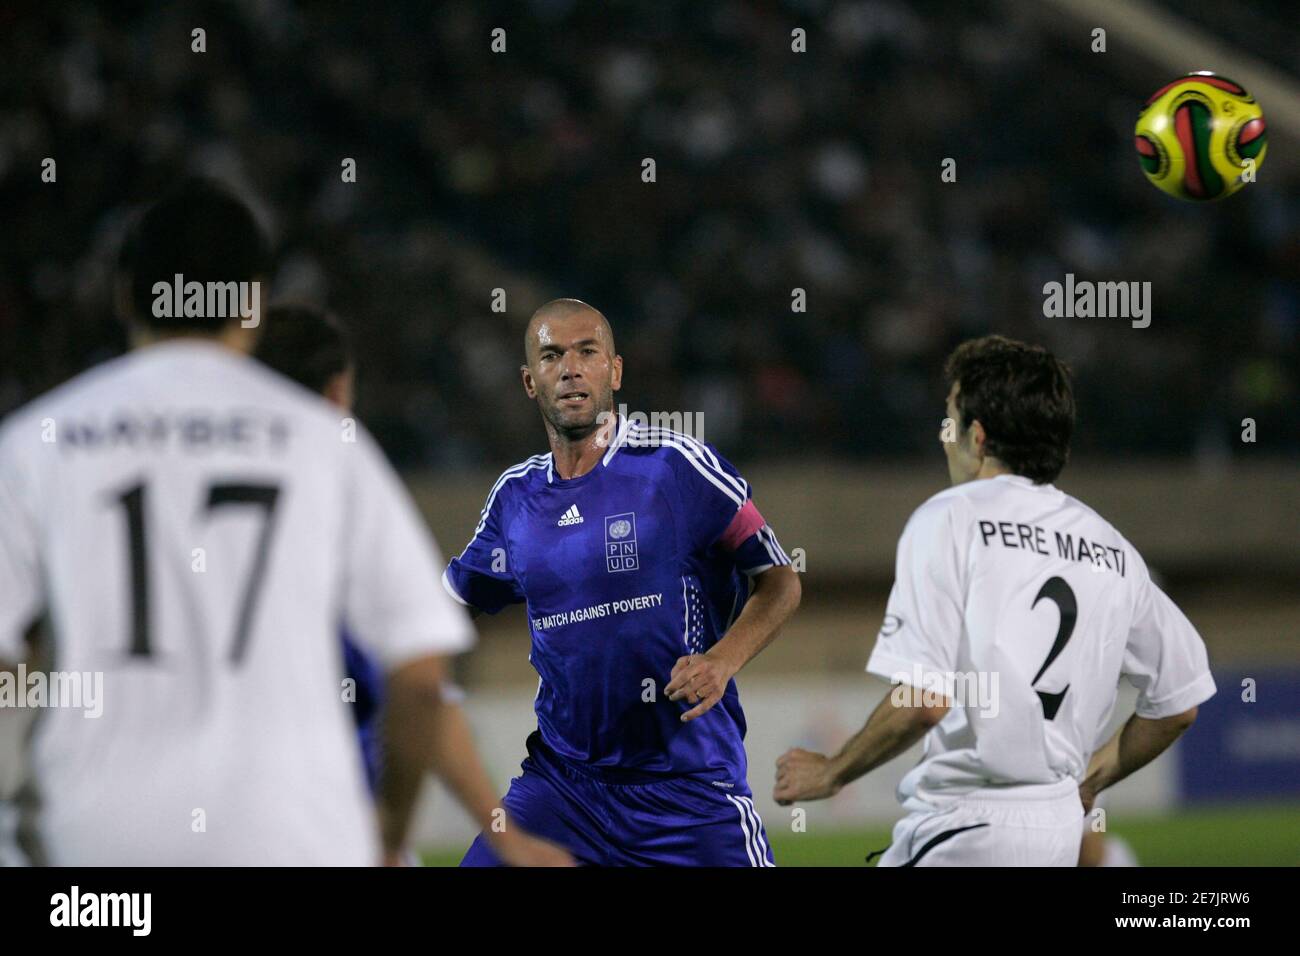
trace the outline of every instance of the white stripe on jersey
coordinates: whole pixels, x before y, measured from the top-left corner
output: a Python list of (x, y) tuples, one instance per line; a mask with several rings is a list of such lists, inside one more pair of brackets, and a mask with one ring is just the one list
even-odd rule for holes
[(685, 646), (688, 654), (690, 654), (689, 629), (689, 603), (687, 595), (687, 584), (685, 576), (682, 577), (683, 592), (684, 620), (683, 637)]
[(753, 824), (757, 854), (761, 866), (771, 867), (775, 865), (768, 858), (768, 851), (764, 833), (763, 824), (751, 797), (738, 797), (748, 810)]
[(769, 526), (765, 524), (759, 530), (755, 532), (771, 560), (767, 563), (741, 569), (742, 573), (751, 577), (762, 573), (775, 566), (785, 566), (791, 563), (788, 557), (781, 548)]
[(692, 436), (662, 427), (648, 427), (635, 424), (638, 437), (644, 434), (649, 440), (679, 443), (691, 449), (698, 455), (721, 477), (731, 484), (743, 498), (747, 498), (749, 493), (748, 483), (742, 479), (728, 473), (721, 465), (715, 454), (702, 442)]
[(751, 832), (748, 817), (744, 805), (740, 803), (739, 799), (730, 794), (725, 794), (726, 798), (735, 806), (738, 812), (744, 836), (746, 852), (751, 866), (756, 867), (760, 865), (757, 861), (755, 855), (755, 846)]
[(615, 430), (615, 435), (610, 444), (610, 448), (603, 457), (602, 462), (605, 466), (609, 463), (625, 441), (626, 435), (631, 423), (625, 418), (619, 415), (619, 420)]
[(490, 492), (473, 535), (461, 555), (462, 559), (479, 534), (484, 530), (493, 504), (496, 496), (501, 487), (512, 478), (520, 477), (532, 470), (546, 465), (549, 473), (551, 454), (536, 455), (509, 468), (500, 475)]
[(733, 483), (730, 487), (719, 480), (719, 476), (730, 482), (732, 477), (719, 469), (715, 469), (705, 462), (686, 446), (662, 437), (659, 441), (660, 447), (670, 447), (680, 452), (696, 471), (736, 503), (737, 511), (744, 505), (746, 497), (737, 494)]
[(779, 544), (772, 530), (769, 525), (764, 524), (759, 532), (768, 548), (769, 552), (774, 554), (774, 564), (783, 565), (789, 564), (790, 560)]

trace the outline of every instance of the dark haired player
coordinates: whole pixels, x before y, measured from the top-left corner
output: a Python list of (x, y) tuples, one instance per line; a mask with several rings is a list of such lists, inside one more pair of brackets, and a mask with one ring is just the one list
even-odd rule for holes
[[(70, 865), (373, 864), (401, 853), (422, 779), (438, 753), (446, 657), (470, 647), (474, 634), (466, 615), (435, 586), (439, 554), (401, 484), (369, 435), (358, 427), (355, 442), (341, 441), (338, 413), (325, 402), (248, 357), (260, 327), (260, 283), (269, 270), (268, 246), (247, 207), (223, 188), (202, 180), (186, 182), (143, 214), (129, 247), (129, 279), (122, 296), (134, 346), (132, 353), (97, 367), (14, 413), (0, 430), (0, 667), (15, 668), (25, 657), (23, 636), (32, 621), (45, 615), (59, 672), (102, 677), (101, 713), (89, 720), (83, 706), (46, 707), (33, 734), (31, 780), (38, 793), (36, 862)], [(377, 822), (340, 695), (342, 672), (337, 633), (342, 623), (388, 673), (387, 756)], [(566, 855), (511, 828), (496, 837), (498, 851), (512, 861), (566, 860)]]
[[(647, 428), (613, 413), (613, 394), (621, 385), (622, 363), (605, 316), (578, 300), (560, 299), (539, 308), (527, 326), (522, 380), (525, 393), (538, 404), (552, 450), (506, 470), (491, 490), (473, 538), (443, 577), (453, 596), (489, 614), (513, 602), (526, 602), (531, 632), (531, 662), (541, 677), (535, 703), (538, 727), (528, 740), (528, 756), (503, 801), (510, 814), (529, 829), (566, 847), (582, 862), (600, 865), (772, 866), (771, 854), (746, 781), (745, 724), (733, 676), (774, 637), (799, 603), (800, 582), (751, 498), (749, 486), (711, 446), (675, 431)], [(498, 860), (482, 835), (474, 842), (461, 865), (491, 865)]]
[[(351, 413), (354, 399), (356, 370), (350, 343), (345, 330), (336, 317), (322, 309), (303, 304), (279, 304), (268, 308), (254, 357), (299, 384), (324, 397), (346, 415)], [(345, 633), (342, 637), (345, 676), (353, 681), (355, 694), (352, 705), (367, 782), (372, 792), (377, 791), (380, 777), (382, 743), (378, 723), (382, 697), (382, 674), (377, 663)]]
[[(351, 412), (355, 392), (356, 368), (348, 335), (337, 317), (321, 309), (305, 304), (278, 304), (269, 308), (254, 357), (324, 397), (346, 415)], [(434, 739), (434, 764), (444, 782), (477, 821), (489, 826), (499, 801), (474, 748), (467, 719), (457, 702), (461, 695), (456, 686), (443, 682), (444, 706)], [(367, 777), (372, 791), (378, 793), (384, 759), (382, 728), (384, 689), (383, 673), (376, 660), (345, 632), (342, 641), (345, 674), (356, 683), (352, 709)], [(527, 859), (530, 863), (546, 862), (541, 858)]]
[[(926, 738), (924, 757), (902, 780), (897, 791), (907, 814), (896, 826), (880, 865), (1077, 865), (1083, 813), (1101, 791), (1137, 770), (1170, 746), (1195, 720), (1196, 708), (1216, 691), (1201, 638), (1184, 616), (1153, 582), (1137, 551), (1098, 514), (1051, 485), (1066, 464), (1076, 409), (1066, 368), (1046, 350), (990, 335), (961, 345), (947, 361), (947, 419), (942, 437), (953, 487), (932, 497), (911, 516), (899, 541), (895, 580), (885, 620), (866, 669), (899, 685), (834, 757), (793, 748), (778, 760), (774, 797), (782, 805), (832, 796), (847, 784)], [(1094, 745), (1113, 708), (1121, 674), (1140, 689), (1136, 713), (1112, 739), (1094, 753)], [(932, 692), (930, 697), (896, 693), (909, 687)]]

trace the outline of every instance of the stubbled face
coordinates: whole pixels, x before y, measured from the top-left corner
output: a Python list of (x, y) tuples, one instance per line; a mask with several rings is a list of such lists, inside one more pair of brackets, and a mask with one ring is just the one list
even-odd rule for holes
[(613, 393), (621, 387), (622, 358), (615, 353), (608, 325), (597, 312), (584, 310), (537, 321), (527, 344), (528, 364), (521, 368), (524, 387), (529, 397), (536, 400), (546, 421), (561, 433), (573, 437), (589, 433), (605, 420), (601, 415), (613, 412)]
[[(957, 485), (976, 479), (983, 464), (983, 428), (978, 422), (973, 422), (963, 429), (956, 402), (960, 383), (954, 383), (949, 392), (946, 405), (946, 416), (954, 423), (952, 428), (941, 429), (940, 440), (945, 453), (951, 484)], [(953, 437), (955, 430), (955, 441), (945, 441), (944, 437)]]

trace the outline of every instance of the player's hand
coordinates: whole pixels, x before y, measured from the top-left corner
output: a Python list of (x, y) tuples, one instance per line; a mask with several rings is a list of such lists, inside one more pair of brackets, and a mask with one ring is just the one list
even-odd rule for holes
[(560, 846), (517, 830), (500, 833), (492, 842), (494, 851), (506, 865), (517, 867), (572, 867), (577, 865), (571, 854)]
[(688, 722), (702, 716), (722, 699), (728, 684), (734, 674), (734, 670), (720, 658), (705, 654), (684, 656), (678, 659), (672, 670), (665, 692), (670, 701), (685, 700), (694, 706), (680, 716), (681, 722)]
[(774, 799), (780, 805), (785, 806), (800, 800), (820, 800), (834, 795), (842, 788), (834, 779), (830, 759), (826, 755), (793, 747), (778, 759)]

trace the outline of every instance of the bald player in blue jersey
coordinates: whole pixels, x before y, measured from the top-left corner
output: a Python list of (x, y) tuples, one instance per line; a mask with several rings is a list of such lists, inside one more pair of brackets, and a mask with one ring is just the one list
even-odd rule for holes
[[(495, 613), (510, 603), (526, 602), (531, 634), (530, 659), (540, 678), (535, 704), (538, 726), (527, 742), (528, 755), (502, 802), (512, 820), (567, 849), (581, 862), (594, 865), (772, 866), (772, 856), (746, 780), (745, 721), (733, 677), (774, 638), (800, 602), (800, 583), (787, 558), (753, 501), (748, 483), (710, 445), (672, 430), (648, 427), (614, 414), (613, 394), (621, 385), (623, 365), (604, 315), (578, 300), (560, 298), (536, 311), (526, 329), (522, 386), (541, 411), (551, 450), (506, 470), (491, 489), (472, 540), (443, 574), (448, 591), (475, 612)], [(496, 865), (497, 857), (481, 834), (461, 861), (464, 866)]]

